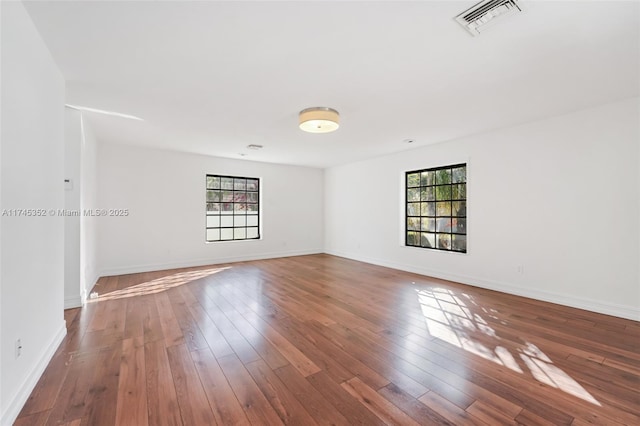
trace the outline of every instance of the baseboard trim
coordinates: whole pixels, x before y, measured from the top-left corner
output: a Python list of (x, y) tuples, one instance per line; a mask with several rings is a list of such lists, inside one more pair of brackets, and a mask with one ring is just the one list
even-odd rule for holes
[(559, 293), (555, 293), (520, 287), (507, 283), (446, 272), (407, 264), (403, 264), (365, 256), (332, 250), (325, 250), (326, 254), (386, 267), (464, 284), (515, 295), (590, 311), (636, 321), (640, 321), (640, 312), (636, 307), (620, 305), (590, 299), (586, 299)]
[(79, 296), (68, 297), (70, 298), (65, 298), (64, 303), (64, 309), (68, 309), (77, 308), (82, 306), (82, 296), (78, 295)]
[(8, 404), (6, 409), (2, 415), (0, 425), (9, 426), (13, 424), (44, 371), (67, 333), (66, 322), (63, 320), (60, 327), (53, 337), (49, 344), (40, 358), (33, 367), (11, 401)]
[(207, 258), (184, 261), (180, 261), (164, 263), (137, 265), (104, 268), (100, 271), (99, 277), (158, 271), (172, 269), (222, 264), (248, 261), (306, 255), (325, 253), (323, 249), (313, 249), (309, 250), (300, 250), (294, 251), (265, 253), (256, 255)]
[[(90, 279), (88, 288), (81, 288), (81, 300), (82, 306), (84, 306), (90, 293), (91, 292), (98, 281), (101, 275), (96, 272), (96, 273), (92, 274), (92, 278)], [(87, 285), (86, 281), (85, 283), (85, 287)]]

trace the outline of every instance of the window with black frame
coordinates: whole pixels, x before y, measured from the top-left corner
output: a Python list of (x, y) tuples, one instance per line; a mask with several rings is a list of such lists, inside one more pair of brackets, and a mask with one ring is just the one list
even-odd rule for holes
[(406, 172), (405, 186), (406, 190), (406, 205), (405, 244), (408, 246), (467, 253), (467, 193), (466, 164), (454, 165)]
[(259, 202), (260, 182), (258, 178), (214, 175), (206, 175), (206, 242), (241, 240), (260, 239), (260, 217)]

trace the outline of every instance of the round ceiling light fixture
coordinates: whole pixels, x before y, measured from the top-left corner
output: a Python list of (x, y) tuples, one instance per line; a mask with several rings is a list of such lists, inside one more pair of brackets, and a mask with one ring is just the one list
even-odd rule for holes
[(299, 116), (299, 126), (301, 130), (312, 133), (327, 133), (335, 131), (339, 128), (339, 113), (334, 109), (326, 107), (312, 107), (300, 111)]

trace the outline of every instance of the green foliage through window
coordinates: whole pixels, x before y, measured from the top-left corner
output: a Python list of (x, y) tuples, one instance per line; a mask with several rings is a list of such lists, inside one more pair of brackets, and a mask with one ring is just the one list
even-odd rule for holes
[(467, 253), (467, 217), (466, 212), (467, 194), (466, 163), (449, 166), (406, 172), (406, 200), (405, 245), (410, 246)]

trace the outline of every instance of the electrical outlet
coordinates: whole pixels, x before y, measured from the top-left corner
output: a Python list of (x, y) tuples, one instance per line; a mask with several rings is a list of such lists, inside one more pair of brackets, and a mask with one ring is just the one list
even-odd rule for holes
[(17, 339), (15, 342), (15, 357), (16, 359), (21, 356), (23, 346), (22, 348), (22, 346), (21, 339)]

